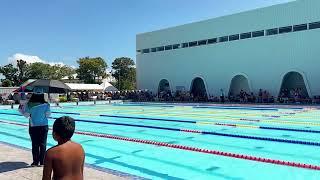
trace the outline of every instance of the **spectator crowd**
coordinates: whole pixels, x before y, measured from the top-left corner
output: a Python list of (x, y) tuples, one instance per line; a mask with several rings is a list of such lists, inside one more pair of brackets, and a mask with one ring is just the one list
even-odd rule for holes
[[(173, 93), (169, 90), (163, 91), (156, 94), (150, 91), (146, 90), (131, 90), (125, 91), (103, 92), (86, 91), (70, 92), (65, 95), (58, 97), (60, 102), (73, 101), (76, 99), (78, 101), (103, 100), (130, 100), (136, 102), (150, 102), (154, 101), (163, 102), (198, 102), (241, 103), (305, 103), (303, 104), (311, 103), (315, 103), (320, 104), (320, 96), (316, 96), (311, 99), (302, 92), (304, 92), (300, 87), (295, 89), (282, 89), (278, 97), (273, 96), (266, 90), (261, 89), (257, 92), (259, 93), (247, 92), (244, 90), (240, 90), (240, 92), (234, 94), (230, 93), (226, 96), (222, 89), (220, 90), (221, 92), (219, 96), (215, 96), (210, 94), (200, 93), (194, 93), (187, 91), (177, 91)], [(18, 101), (16, 97), (20, 96), (16, 93), (14, 94), (10, 94), (8, 98), (10, 100)], [(0, 95), (0, 100), (3, 101), (3, 99)]]
[(218, 96), (195, 93), (187, 91), (177, 91), (173, 93), (170, 91), (163, 91), (155, 94), (150, 91), (146, 90), (132, 91), (122, 91), (112, 92), (106, 93), (106, 97), (115, 100), (129, 100), (142, 102), (145, 101), (173, 102), (209, 102), (232, 103), (305, 103), (320, 103), (320, 96), (312, 99), (303, 94), (301, 87), (296, 89), (282, 89), (279, 96), (277, 97), (272, 96), (267, 90), (259, 89), (258, 93), (248, 92), (242, 90), (238, 93), (234, 94), (230, 93), (226, 96), (221, 88), (221, 94)]

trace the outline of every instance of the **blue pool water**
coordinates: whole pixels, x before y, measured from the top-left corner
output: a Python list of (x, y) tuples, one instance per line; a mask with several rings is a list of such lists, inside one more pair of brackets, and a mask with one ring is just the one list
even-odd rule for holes
[[(91, 132), (97, 134), (105, 134), (142, 140), (148, 140), (205, 149), (272, 159), (307, 164), (320, 165), (320, 125), (319, 110), (315, 108), (307, 108), (297, 107), (293, 108), (238, 106), (208, 106), (169, 104), (127, 103), (129, 104), (113, 104), (85, 105), (75, 106), (71, 104), (63, 104), (62, 108), (52, 107), (52, 118), (68, 115), (76, 119), (76, 132)], [(86, 152), (86, 163), (100, 168), (135, 175), (131, 178), (138, 177), (149, 179), (234, 179), (238, 180), (245, 179), (297, 179), (319, 179), (320, 171), (234, 158), (161, 146), (93, 136), (89, 135), (75, 134), (73, 140), (82, 144)], [(19, 114), (17, 110), (2, 108), (0, 112), (0, 141), (29, 149), (31, 145), (27, 128), (28, 120)], [(50, 147), (56, 144), (52, 138), (50, 130), (48, 138), (48, 146)], [(179, 131), (183, 129), (194, 130), (208, 133), (195, 133)], [(50, 119), (51, 126), (55, 119)]]

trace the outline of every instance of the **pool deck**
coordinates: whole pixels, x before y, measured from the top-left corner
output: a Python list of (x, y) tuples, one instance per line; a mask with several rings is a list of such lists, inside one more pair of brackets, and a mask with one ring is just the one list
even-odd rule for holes
[[(42, 167), (30, 167), (29, 165), (32, 161), (32, 156), (30, 151), (26, 149), (22, 149), (11, 146), (0, 142), (0, 179), (3, 180), (40, 180), (42, 177)], [(101, 171), (86, 167), (85, 166), (84, 173), (84, 179), (97, 180), (121, 180), (126, 178), (121, 177), (117, 176)]]

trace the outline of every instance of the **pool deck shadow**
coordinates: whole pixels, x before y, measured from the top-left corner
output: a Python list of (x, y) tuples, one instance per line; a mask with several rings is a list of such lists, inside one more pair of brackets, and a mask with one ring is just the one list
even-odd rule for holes
[(12, 171), (24, 168), (28, 168), (30, 166), (27, 163), (23, 162), (15, 162), (10, 161), (6, 162), (0, 162), (0, 173), (9, 172), (7, 171)]
[[(0, 142), (0, 180), (42, 180), (42, 173), (43, 167), (32, 167), (29, 165), (32, 161), (32, 156), (30, 151), (19, 148)], [(84, 172), (84, 179), (95, 180), (116, 180), (129, 179), (131, 178), (126, 178), (107, 173), (96, 169), (93, 169), (89, 167), (85, 167)]]

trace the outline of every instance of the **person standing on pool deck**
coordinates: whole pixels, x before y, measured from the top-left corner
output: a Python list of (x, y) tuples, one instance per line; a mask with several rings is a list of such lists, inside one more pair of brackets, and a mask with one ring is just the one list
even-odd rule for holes
[(59, 118), (54, 122), (53, 127), (53, 137), (58, 143), (58, 145), (51, 148), (46, 153), (44, 166), (43, 173), (43, 180), (51, 180), (51, 175), (53, 171), (53, 179), (57, 180), (58, 179), (83, 180), (83, 172), (85, 156), (84, 150), (80, 144), (71, 141), (71, 137), (73, 136), (75, 129), (75, 122), (73, 118), (66, 116), (64, 116)]
[(32, 144), (32, 149), (33, 161), (31, 165), (32, 167), (41, 165), (40, 166), (44, 164), (44, 158), (46, 150), (47, 141), (48, 127), (48, 118), (50, 115), (50, 104), (45, 101), (44, 96), (43, 89), (39, 88), (35, 88), (33, 93), (29, 101), (25, 107), (25, 109), (23, 113), (25, 117), (29, 117), (29, 134), (31, 138)]

